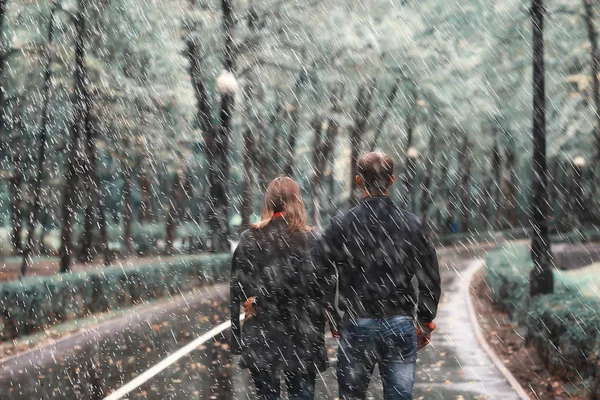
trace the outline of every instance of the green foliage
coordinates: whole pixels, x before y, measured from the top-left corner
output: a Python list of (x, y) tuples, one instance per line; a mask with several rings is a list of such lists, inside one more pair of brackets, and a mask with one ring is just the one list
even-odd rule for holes
[(168, 295), (175, 294), (226, 278), (229, 272), (230, 254), (220, 254), (208, 256), (186, 256), (169, 263), (161, 261), (133, 267), (116, 266), (91, 272), (63, 274), (39, 278), (35, 277), (22, 280), (0, 284), (0, 340), (6, 340), (21, 336), (57, 323), (86, 316), (93, 313), (130, 306)]
[[(573, 285), (568, 286), (560, 279), (555, 279), (555, 293), (551, 295), (542, 295), (531, 298), (529, 294), (529, 282), (528, 275), (533, 266), (527, 247), (522, 245), (501, 248), (487, 256), (487, 270), (485, 278), (490, 288), (493, 301), (502, 309), (508, 312), (513, 320), (517, 322), (522, 329), (527, 341), (532, 344), (546, 361), (548, 366), (556, 373), (574, 378), (580, 377), (586, 381), (594, 382), (600, 379), (600, 301), (590, 297), (582, 296), (580, 291)], [(559, 277), (557, 272), (554, 277)]]

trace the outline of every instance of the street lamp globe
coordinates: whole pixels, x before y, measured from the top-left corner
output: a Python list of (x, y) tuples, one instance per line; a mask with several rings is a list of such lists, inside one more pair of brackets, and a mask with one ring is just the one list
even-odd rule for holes
[(573, 163), (576, 167), (581, 168), (582, 168), (585, 166), (586, 162), (584, 158), (580, 156), (573, 158)]
[(418, 150), (413, 146), (410, 146), (408, 149), (406, 154), (409, 159), (414, 160), (418, 158), (419, 154)]

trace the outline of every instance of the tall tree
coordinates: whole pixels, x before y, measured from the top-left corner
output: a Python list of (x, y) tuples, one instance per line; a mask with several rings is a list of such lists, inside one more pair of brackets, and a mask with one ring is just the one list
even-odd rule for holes
[(532, 132), (533, 142), (533, 182), (532, 215), (533, 236), (531, 250), (534, 267), (530, 275), (530, 293), (534, 296), (539, 294), (552, 293), (554, 288), (553, 275), (550, 261), (551, 257), (548, 231), (547, 216), (548, 218), (546, 155), (546, 120), (545, 87), (544, 42), (544, 18), (545, 10), (543, 0), (532, 0), (530, 10), (533, 34), (532, 42), (533, 82), (533, 128)]
[(89, 91), (86, 61), (86, 17), (87, 0), (78, 0), (78, 11), (74, 17), (75, 33), (75, 45), (74, 94), (72, 98), (72, 119), (70, 129), (70, 137), (66, 146), (67, 156), (67, 169), (62, 198), (62, 217), (60, 259), (60, 272), (70, 272), (73, 251), (72, 234), (72, 222), (75, 205), (74, 192), (76, 188), (78, 179), (78, 167), (81, 163), (81, 158), (79, 154), (80, 141), (85, 129)]
[(49, 120), (49, 109), (52, 72), (53, 48), (56, 5), (53, 4), (50, 11), (47, 33), (47, 41), (45, 47), (45, 56), (44, 73), (42, 93), (42, 105), (40, 129), (39, 133), (36, 175), (34, 182), (34, 192), (33, 207), (29, 216), (29, 228), (20, 271), (21, 276), (25, 276), (26, 273), (31, 264), (31, 259), (30, 257), (35, 245), (34, 240), (35, 231), (39, 214), (41, 207), (41, 193), (42, 181), (46, 156), (47, 135)]

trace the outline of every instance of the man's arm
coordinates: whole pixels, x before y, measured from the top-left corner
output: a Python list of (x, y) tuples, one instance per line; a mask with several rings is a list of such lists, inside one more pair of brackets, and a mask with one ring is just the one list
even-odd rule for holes
[(339, 252), (341, 248), (341, 237), (338, 231), (339, 225), (335, 218), (330, 223), (321, 237), (316, 244), (312, 256), (315, 267), (315, 274), (318, 300), (326, 310), (327, 316), (331, 330), (336, 332), (339, 331), (341, 322), (337, 311), (335, 308), (335, 298), (337, 285), (336, 268), (336, 262), (339, 257)]
[(414, 249), (415, 253), (415, 271), (418, 282), (419, 292), (419, 298), (417, 312), (417, 318), (419, 322), (424, 323), (432, 322), (436, 315), (441, 293), (441, 285), (438, 261), (435, 248), (429, 235), (424, 225), (422, 225), (418, 234)]

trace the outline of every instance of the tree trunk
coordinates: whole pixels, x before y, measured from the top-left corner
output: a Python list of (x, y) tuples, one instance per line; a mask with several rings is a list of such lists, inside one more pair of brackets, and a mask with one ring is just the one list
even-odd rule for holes
[[(34, 184), (34, 194), (33, 207), (29, 217), (29, 229), (25, 248), (23, 252), (23, 256), (20, 273), (21, 277), (25, 276), (28, 269), (31, 265), (31, 254), (35, 248), (34, 237), (38, 218), (41, 207), (41, 202), (40, 200), (46, 154), (47, 129), (49, 121), (49, 107), (52, 72), (52, 65), (53, 55), (52, 50), (54, 35), (54, 17), (55, 9), (52, 9), (49, 18), (47, 40), (45, 49), (46, 55), (42, 93), (42, 99), (43, 103), (39, 136), (38, 142), (39, 142), (36, 174)], [(0, 11), (3, 9), (0, 4)]]
[(132, 171), (130, 165), (122, 165), (123, 191), (123, 211), (122, 211), (124, 227), (123, 236), (125, 253), (129, 256), (133, 253), (132, 224), (133, 222), (133, 213), (131, 200), (132, 186)]
[(325, 135), (323, 138), (323, 119), (317, 116), (313, 122), (313, 129), (315, 133), (315, 137), (313, 143), (313, 167), (315, 172), (311, 181), (311, 187), (313, 196), (312, 219), (317, 229), (321, 230), (321, 216), (322, 204), (323, 186), (325, 171), (332, 155), (335, 142), (339, 128), (339, 124), (333, 116), (328, 119)]
[[(598, 168), (600, 165), (600, 85), (599, 81), (600, 67), (600, 52), (598, 48), (598, 37), (594, 22), (593, 0), (583, 0), (583, 4), (585, 12), (584, 17), (590, 44), (592, 91), (592, 95), (594, 103), (595, 119), (595, 127), (596, 155), (592, 163), (591, 167), (594, 173), (598, 173)], [(598, 185), (596, 180), (592, 180), (591, 199), (596, 199), (598, 192)]]
[(583, 186), (583, 174), (582, 167), (578, 165), (573, 164), (573, 186), (572, 201), (573, 203), (572, 210), (575, 223), (577, 229), (582, 229), (585, 221), (584, 191)]
[(459, 196), (461, 208), (460, 210), (461, 216), (461, 232), (469, 232), (469, 226), (470, 205), (471, 197), (470, 193), (471, 163), (471, 154), (468, 139), (465, 135), (461, 152), (461, 155), (459, 171)]
[(371, 111), (376, 86), (375, 79), (369, 86), (365, 85), (360, 88), (357, 97), (354, 116), (354, 125), (350, 134), (351, 156), (351, 189), (349, 199), (349, 207), (354, 207), (358, 202), (358, 186), (354, 177), (358, 175), (357, 162), (360, 155), (361, 148)]
[(548, 182), (548, 194), (549, 208), (550, 214), (552, 218), (558, 218), (561, 207), (560, 201), (559, 190), (558, 188), (559, 184), (558, 168), (559, 170), (558, 162), (558, 158), (553, 158), (555, 159), (549, 161)]
[(94, 192), (94, 176), (96, 172), (93, 168), (96, 164), (92, 164), (93, 152), (95, 151), (94, 138), (94, 134), (91, 119), (91, 96), (88, 96), (88, 102), (85, 125), (86, 136), (85, 143), (86, 161), (83, 166), (83, 181), (85, 194), (86, 208), (84, 212), (84, 226), (81, 243), (80, 258), (80, 262), (92, 262), (94, 258), (93, 238), (94, 216), (94, 203), (95, 199)]
[(511, 228), (515, 228), (518, 226), (517, 203), (517, 189), (516, 185), (517, 179), (515, 166), (516, 160), (515, 152), (512, 145), (506, 148), (506, 169), (507, 179), (506, 186), (507, 192), (505, 196), (507, 205), (506, 214), (506, 220)]
[[(191, 34), (186, 37), (186, 54), (189, 64), (189, 73), (192, 86), (197, 102), (197, 110), (196, 114), (199, 125), (206, 141), (208, 141), (211, 135), (211, 131), (214, 129), (211, 116), (211, 111), (209, 103), (210, 99), (204, 83), (204, 77), (202, 71), (202, 62), (201, 43), (198, 38)], [(208, 159), (211, 153), (206, 153)]]
[(151, 196), (152, 186), (152, 182), (149, 176), (149, 174), (144, 164), (139, 175), (139, 180), (141, 196), (140, 215), (140, 221), (146, 223), (152, 222), (152, 201)]
[(111, 263), (111, 255), (109, 247), (109, 241), (108, 237), (106, 215), (105, 216), (106, 208), (104, 198), (102, 191), (101, 180), (97, 168), (97, 159), (95, 145), (95, 140), (92, 143), (92, 148), (90, 152), (91, 157), (90, 160), (90, 168), (93, 173), (93, 188), (96, 206), (96, 216), (98, 220), (98, 224), (100, 233), (100, 243), (103, 254), (104, 265), (108, 267)]
[(404, 164), (404, 170), (402, 175), (403, 187), (404, 191), (401, 194), (401, 203), (409, 210), (414, 211), (413, 203), (414, 197), (414, 182), (416, 170), (416, 164), (414, 158), (409, 157), (409, 151), (413, 144), (415, 121), (415, 112), (414, 108), (417, 101), (417, 94), (416, 89), (413, 84), (411, 87), (411, 93), (412, 105), (409, 109), (405, 119), (405, 128), (407, 133), (407, 137), (404, 155), (405, 159)]
[(312, 164), (314, 172), (311, 182), (312, 202), (313, 202), (312, 211), (312, 219), (313, 223), (317, 229), (320, 229), (321, 223), (320, 213), (321, 207), (321, 192), (322, 182), (321, 165), (323, 164), (322, 159), (323, 156), (322, 151), (323, 148), (322, 143), (322, 134), (323, 136), (322, 127), (323, 125), (322, 118), (316, 116), (312, 123), (314, 134), (312, 156), (313, 154)]
[(22, 168), (22, 157), (20, 151), (17, 149), (13, 149), (13, 168), (14, 170), (10, 179), (10, 195), (11, 201), (10, 205), (11, 209), (11, 239), (13, 250), (16, 254), (20, 254), (22, 250), (21, 236), (22, 228), (22, 194), (23, 177)]
[(273, 131), (271, 151), (269, 152), (270, 156), (272, 178), (283, 174), (284, 168), (282, 164), (284, 160), (282, 152), (282, 120), (283, 110), (281, 97), (278, 93), (276, 97), (276, 101), (274, 113), (270, 121), (270, 127)]
[[(262, 192), (266, 191), (268, 184), (268, 164), (269, 151), (267, 150), (265, 134), (258, 134), (256, 140), (256, 156), (254, 161), (257, 169), (258, 175), (259, 190)], [(265, 132), (264, 124), (259, 121), (259, 132)]]
[(482, 184), (482, 189), (480, 207), (480, 214), (482, 222), (482, 229), (484, 232), (489, 231), (491, 226), (489, 216), (490, 201), (492, 197), (491, 190), (492, 182), (491, 184), (492, 178), (486, 174), (486, 176), (483, 176), (481, 180)]
[(179, 212), (180, 208), (181, 196), (183, 189), (183, 171), (178, 170), (173, 180), (170, 198), (169, 211), (167, 215), (166, 232), (166, 253), (170, 255), (173, 254), (176, 231), (180, 214)]
[(545, 12), (543, 0), (532, 0), (530, 9), (533, 29), (532, 47), (533, 77), (533, 178), (532, 216), (533, 236), (531, 250), (534, 267), (530, 275), (530, 292), (532, 296), (540, 294), (552, 293), (554, 285), (550, 259), (551, 259), (547, 221), (547, 207), (546, 134), (545, 78), (543, 25)]
[(80, 197), (85, 199), (86, 203), (86, 207), (84, 213), (84, 227), (81, 240), (81, 247), (79, 256), (80, 262), (89, 263), (93, 261), (95, 255), (94, 242), (94, 230), (95, 214), (94, 210), (95, 202), (94, 188), (96, 171), (95, 154), (95, 131), (92, 120), (93, 99), (90, 93), (86, 98), (85, 135), (85, 160), (80, 169), (83, 176), (84, 194)]
[(428, 212), (432, 197), (430, 188), (432, 179), (433, 169), (433, 161), (436, 155), (436, 143), (438, 131), (438, 124), (436, 120), (433, 124), (432, 130), (430, 134), (428, 145), (428, 155), (425, 161), (423, 174), (424, 174), (421, 184), (421, 205), (420, 203), (421, 218), (424, 224), (428, 224)]
[(287, 141), (287, 154), (284, 172), (287, 176), (294, 177), (294, 160), (296, 143), (298, 138), (299, 132), (300, 106), (301, 102), (302, 92), (306, 83), (306, 73), (304, 68), (302, 68), (299, 78), (295, 85), (293, 95), (294, 99), (290, 110), (288, 110), (288, 118), (290, 126), (290, 130), (289, 137)]
[(250, 226), (250, 220), (253, 210), (253, 196), (252, 198), (253, 189), (254, 175), (253, 166), (255, 162), (255, 136), (252, 125), (250, 112), (252, 105), (252, 100), (254, 88), (254, 83), (250, 77), (244, 91), (245, 99), (245, 119), (244, 140), (243, 171), (242, 193), (241, 220), (240, 233)]
[[(443, 153), (441, 162), (439, 182), (439, 192), (436, 194), (441, 197), (441, 201), (446, 203), (446, 211), (449, 212), (449, 208), (451, 200), (448, 179), (448, 158), (446, 153)], [(437, 217), (437, 224), (441, 232), (448, 233), (446, 224), (447, 220), (446, 221), (442, 221), (443, 214), (441, 209), (439, 209)]]
[(6, 13), (8, 0), (0, 0), (0, 73), (0, 135), (4, 131), (8, 130), (5, 104), (6, 100), (6, 92), (4, 72), (6, 68), (9, 51), (7, 47), (7, 41), (3, 38), (8, 37), (5, 32), (5, 27)]
[(598, 37), (593, 18), (594, 19), (593, 0), (583, 0), (583, 4), (585, 11), (585, 17), (584, 17), (591, 49), (591, 62), (592, 94), (595, 111), (595, 124), (596, 152), (596, 157), (600, 159), (600, 86), (599, 82), (600, 66), (600, 53), (598, 47)]
[(73, 110), (69, 141), (66, 148), (68, 152), (67, 169), (62, 199), (62, 220), (60, 258), (60, 272), (70, 272), (73, 249), (72, 236), (72, 220), (75, 209), (74, 194), (78, 179), (77, 167), (80, 163), (78, 152), (87, 112), (86, 108), (88, 92), (87, 81), (87, 73), (85, 61), (86, 54), (85, 45), (86, 29), (85, 0), (78, 0), (78, 6), (79, 10), (74, 20), (76, 33), (75, 52), (75, 67), (74, 78), (75, 90), (72, 98)]
[(492, 185), (493, 195), (493, 204), (494, 220), (491, 226), (495, 229), (500, 229), (500, 198), (501, 188), (502, 166), (502, 157), (500, 151), (498, 134), (499, 122), (497, 118), (494, 118), (491, 126), (493, 138), (492, 159), (492, 171), (493, 181)]
[(380, 117), (379, 122), (375, 130), (374, 136), (369, 146), (370, 151), (375, 151), (380, 139), (383, 134), (383, 129), (391, 113), (392, 107), (397, 97), (400, 80), (401, 79), (397, 78), (394, 83), (386, 99), (382, 116)]

